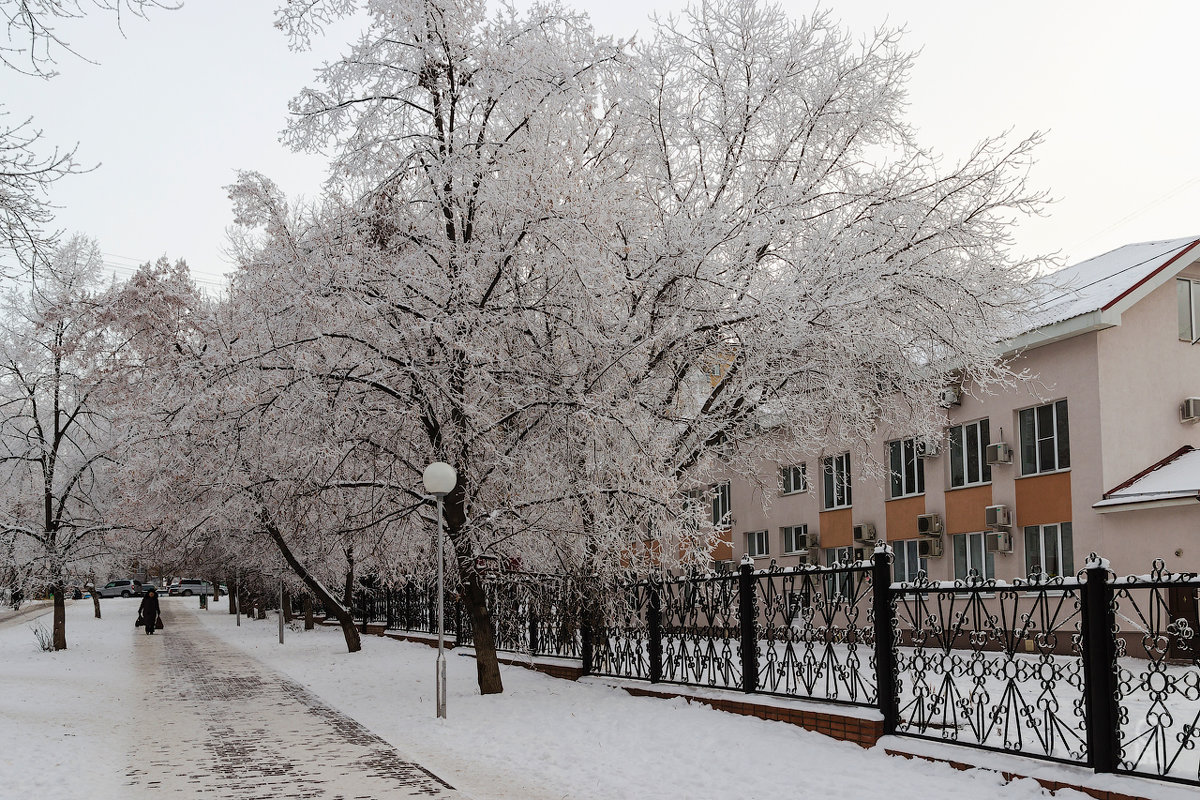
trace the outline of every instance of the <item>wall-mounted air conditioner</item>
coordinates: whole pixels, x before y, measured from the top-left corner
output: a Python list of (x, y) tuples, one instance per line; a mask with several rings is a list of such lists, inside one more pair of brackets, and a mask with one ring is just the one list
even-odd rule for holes
[(926, 538), (918, 541), (918, 553), (920, 558), (941, 558), (944, 554), (944, 543), (941, 537), (935, 538)]
[(987, 445), (985, 453), (986, 462), (991, 465), (998, 464), (1012, 464), (1012, 449), (1006, 442), (998, 442)]
[(943, 407), (948, 408), (952, 406), (957, 406), (961, 404), (961, 392), (956, 388), (948, 387), (942, 390), (940, 397), (940, 403)]
[(994, 529), (1001, 528), (1007, 528), (1011, 525), (1009, 508), (1004, 505), (995, 505), (985, 507), (985, 523), (986, 527)]
[(915, 453), (917, 458), (924, 459), (935, 458), (940, 455), (941, 449), (941, 443), (940, 439), (933, 438), (925, 439), (918, 438), (915, 442)]
[(870, 543), (875, 541), (876, 537), (876, 529), (874, 523), (861, 523), (853, 526), (853, 538), (855, 542)]
[(943, 531), (943, 524), (940, 515), (935, 513), (923, 514), (917, 516), (917, 532), (922, 536), (939, 536)]
[(819, 536), (817, 532), (809, 532), (797, 536), (797, 543), (800, 550), (807, 550), (811, 548), (816, 548), (819, 544)]
[(1011, 533), (1006, 531), (997, 531), (985, 533), (985, 547), (987, 551), (997, 553), (1011, 553), (1013, 545), (1013, 538)]
[(1200, 422), (1200, 397), (1190, 397), (1185, 399), (1180, 406), (1180, 421), (1184, 423), (1193, 423)]

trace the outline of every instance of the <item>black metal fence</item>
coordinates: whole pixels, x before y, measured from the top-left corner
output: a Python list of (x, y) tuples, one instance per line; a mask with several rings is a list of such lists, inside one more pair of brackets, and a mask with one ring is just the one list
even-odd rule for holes
[[(1193, 573), (1170, 573), (1157, 561), (1150, 575), (1118, 579), (1094, 555), (1077, 578), (1035, 576), (1009, 584), (976, 577), (950, 582), (891, 583), (890, 555), (880, 552), (872, 561), (831, 567), (773, 568), (687, 578), (664, 576), (624, 583), (606, 592), (561, 576), (501, 574), (487, 585), (498, 650), (579, 659), (586, 673), (659, 683), (709, 687), (879, 708), (885, 732), (1089, 766), (1100, 772), (1123, 772), (1200, 785), (1200, 643), (1196, 611), (1200, 579)], [(356, 613), (367, 621), (409, 631), (436, 633), (436, 592), (429, 587), (414, 585), (363, 595)], [(446, 630), (463, 645), (472, 641), (469, 619), (456, 595), (446, 594)]]

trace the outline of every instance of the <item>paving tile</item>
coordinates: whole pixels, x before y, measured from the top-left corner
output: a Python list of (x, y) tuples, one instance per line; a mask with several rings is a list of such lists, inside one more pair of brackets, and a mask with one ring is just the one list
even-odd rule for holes
[(131, 743), (126, 798), (185, 798), (233, 800), (278, 800), (285, 798), (320, 800), (385, 800), (404, 797), (459, 798), (457, 791), (422, 767), (402, 757), (391, 745), (294, 682), (270, 669), (210, 633), (190, 614), (172, 614), (170, 600), (162, 603), (165, 628), (150, 636), (140, 629), (131, 631), (134, 659), (139, 675), (140, 696), (131, 700), (130, 713), (137, 718), (140, 741)]

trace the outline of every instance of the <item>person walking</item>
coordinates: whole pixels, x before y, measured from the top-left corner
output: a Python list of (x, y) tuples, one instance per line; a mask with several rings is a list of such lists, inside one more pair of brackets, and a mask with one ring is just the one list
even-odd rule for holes
[(147, 634), (153, 634), (155, 630), (156, 625), (159, 615), (159, 599), (155, 589), (150, 588), (143, 597), (139, 609), (139, 618), (145, 627)]

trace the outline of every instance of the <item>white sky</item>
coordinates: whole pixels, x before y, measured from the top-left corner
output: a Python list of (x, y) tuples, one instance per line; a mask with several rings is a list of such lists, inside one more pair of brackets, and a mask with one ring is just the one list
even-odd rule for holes
[[(1189, 33), (1200, 23), (1200, 2), (1151, 0), (1138, 4), (1108, 0), (1008, 0), (1002, 3), (951, 3), (944, 0), (855, 0), (823, 4), (860, 36), (885, 23), (907, 27), (906, 45), (922, 51), (910, 82), (911, 115), (926, 145), (954, 157), (985, 135), (1010, 130), (1016, 136), (1039, 130), (1049, 133), (1031, 178), (1058, 198), (1046, 217), (1022, 223), (1016, 230), (1017, 251), (1028, 254), (1058, 251), (1068, 264), (1129, 242), (1200, 234), (1200, 151), (1195, 142), (1196, 107), (1189, 88), (1196, 74)], [(110, 18), (98, 15), (61, 29), (67, 39), (97, 64), (65, 56), (60, 77), (48, 82), (0, 71), (0, 96), (13, 119), (32, 115), (51, 143), (78, 143), (81, 162), (100, 165), (94, 172), (64, 181), (55, 189), (61, 227), (95, 236), (118, 275), (161, 255), (186, 258), (198, 279), (215, 282), (232, 267), (222, 252), (230, 213), (225, 189), (238, 169), (255, 169), (273, 178), (290, 194), (316, 195), (323, 174), (320, 158), (291, 154), (277, 142), (290, 98), (310, 81), (313, 67), (336, 53), (351, 31), (345, 30), (318, 55), (289, 53), (283, 36), (272, 27), (274, 0), (185, 0), (182, 11), (155, 13), (150, 21), (126, 20), (123, 39)], [(598, 30), (626, 36), (645, 26), (647, 12), (682, 8), (685, 0), (576, 0), (575, 5), (591, 13)], [(810, 0), (783, 0), (797, 16), (814, 8)]]

